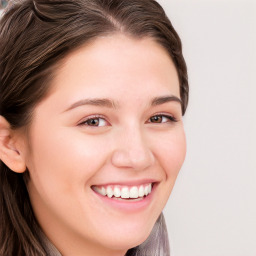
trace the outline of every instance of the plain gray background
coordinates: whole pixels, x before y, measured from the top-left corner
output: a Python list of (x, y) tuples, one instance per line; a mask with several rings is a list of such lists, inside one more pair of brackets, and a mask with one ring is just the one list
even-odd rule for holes
[(165, 209), (165, 215), (168, 227), (172, 256), (256, 256), (256, 161), (255, 153), (256, 137), (255, 133), (256, 127), (256, 78), (256, 6), (255, 1), (199, 0), (159, 0), (165, 9), (182, 40), (189, 73), (190, 89), (191, 89), (189, 107), (184, 119), (188, 146), (186, 161), (179, 175), (171, 197)]
[(256, 1), (196, 0), (159, 0), (182, 39), (184, 50), (184, 54), (188, 67), (190, 87), (190, 100), (188, 110), (184, 118), (188, 146), (186, 161), (179, 175), (171, 197), (164, 211), (168, 227), (172, 256), (256, 256), (256, 158), (255, 154), (256, 136), (256, 78)]

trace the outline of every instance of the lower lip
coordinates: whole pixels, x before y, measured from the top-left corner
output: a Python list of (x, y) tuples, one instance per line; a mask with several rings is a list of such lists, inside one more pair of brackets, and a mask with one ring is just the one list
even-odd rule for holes
[(152, 201), (155, 191), (157, 184), (154, 184), (154, 185), (151, 192), (148, 196), (144, 197), (140, 200), (121, 200), (114, 198), (109, 198), (108, 196), (104, 196), (92, 190), (94, 193), (103, 203), (108, 205), (114, 208), (128, 212), (134, 212), (143, 210), (147, 208), (148, 208)]

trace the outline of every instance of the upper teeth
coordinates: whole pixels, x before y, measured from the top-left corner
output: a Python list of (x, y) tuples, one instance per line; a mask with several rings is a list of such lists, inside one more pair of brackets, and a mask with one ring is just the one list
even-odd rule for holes
[(151, 184), (136, 186), (132, 186), (132, 187), (117, 185), (107, 186), (103, 187), (105, 186), (97, 187), (99, 186), (93, 186), (92, 189), (98, 193), (104, 196), (108, 196), (109, 198), (113, 197), (113, 196), (118, 198), (120, 197), (125, 199), (132, 198), (137, 198), (141, 197), (146, 196), (151, 193), (152, 187), (152, 183), (149, 183)]

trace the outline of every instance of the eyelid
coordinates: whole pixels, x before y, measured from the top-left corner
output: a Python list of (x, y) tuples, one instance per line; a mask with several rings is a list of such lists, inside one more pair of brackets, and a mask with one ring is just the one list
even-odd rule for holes
[[(98, 114), (93, 115), (87, 116), (87, 117), (80, 120), (77, 125), (79, 126), (83, 126), (94, 127), (85, 124), (88, 120), (93, 119), (105, 119), (103, 120), (108, 123), (107, 124), (106, 126), (110, 126), (110, 123), (105, 116)], [(160, 116), (168, 118), (170, 121), (171, 122), (178, 122), (178, 120), (174, 115), (165, 113), (155, 113), (154, 115), (150, 116), (151, 117), (145, 122), (148, 123), (153, 123), (151, 122), (150, 122), (150, 118), (151, 118), (155, 116)], [(97, 127), (105, 127), (103, 126), (94, 126)]]
[[(90, 120), (93, 119), (105, 119), (103, 120), (107, 122), (107, 125), (105, 126), (109, 126), (110, 124), (106, 117), (105, 117), (101, 115), (95, 114), (96, 115), (91, 115), (85, 118), (81, 119), (82, 120), (78, 122), (78, 126), (84, 126), (82, 125), (90, 127), (94, 128), (93, 127), (93, 126), (86, 125), (85, 123)], [(103, 126), (94, 126), (97, 127), (105, 127)]]
[[(153, 115), (147, 120), (147, 123), (150, 119), (151, 118), (156, 116), (160, 116), (168, 118), (170, 121), (171, 122), (178, 122), (178, 120), (174, 115), (165, 113), (157, 113)], [(148, 122), (151, 123), (153, 122)]]

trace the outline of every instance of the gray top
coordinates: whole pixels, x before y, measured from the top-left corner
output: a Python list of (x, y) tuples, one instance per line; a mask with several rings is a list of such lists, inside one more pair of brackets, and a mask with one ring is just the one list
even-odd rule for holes
[(39, 235), (41, 239), (42, 245), (44, 248), (47, 254), (47, 256), (62, 256), (60, 252), (57, 249), (49, 240), (41, 230), (39, 231)]

